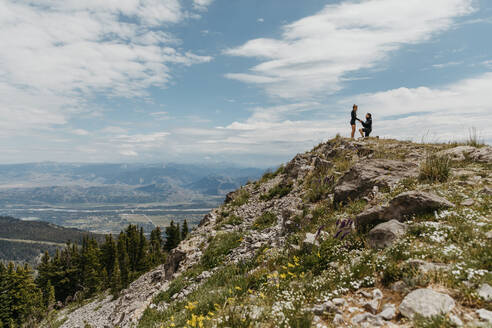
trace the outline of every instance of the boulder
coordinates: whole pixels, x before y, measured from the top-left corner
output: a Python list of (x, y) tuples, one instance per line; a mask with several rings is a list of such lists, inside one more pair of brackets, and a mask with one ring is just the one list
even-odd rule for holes
[(377, 249), (381, 249), (389, 246), (393, 244), (394, 242), (405, 234), (407, 230), (407, 225), (396, 220), (392, 220), (390, 221), (379, 224), (370, 231), (368, 235), (368, 242), (371, 248)]
[(492, 147), (486, 146), (478, 148), (470, 146), (460, 146), (441, 151), (436, 154), (442, 156), (448, 156), (451, 160), (460, 161), (467, 159), (467, 158), (477, 162), (488, 163), (492, 163)]
[(386, 217), (390, 217), (402, 221), (414, 215), (430, 213), (440, 209), (444, 209), (454, 207), (454, 204), (443, 198), (432, 193), (417, 191), (408, 191), (400, 194), (391, 200), (385, 214)]
[(471, 146), (460, 146), (456, 147), (440, 151), (435, 155), (442, 156), (446, 156), (450, 158), (452, 160), (459, 161), (463, 161), (468, 155), (476, 150), (476, 148)]
[(336, 326), (340, 326), (344, 324), (344, 320), (342, 315), (341, 314), (337, 314), (334, 316), (333, 323)]
[(476, 312), (479, 317), (482, 321), (485, 321), (489, 323), (492, 323), (492, 311), (491, 311), (484, 309), (478, 309), (480, 310), (476, 310)]
[(370, 313), (365, 312), (356, 315), (351, 319), (351, 323), (357, 326), (364, 326), (369, 327), (382, 326), (385, 324), (384, 320), (380, 317)]
[(368, 195), (375, 185), (381, 188), (390, 188), (396, 184), (402, 179), (410, 177), (415, 177), (418, 175), (417, 168), (417, 164), (409, 162), (405, 162), (393, 160), (379, 159), (372, 159), (366, 161), (360, 162), (356, 164), (340, 179), (335, 188), (334, 193), (334, 204), (345, 203), (351, 200), (356, 200)]
[(186, 252), (180, 251), (177, 247), (170, 252), (170, 253), (166, 260), (165, 265), (164, 263), (165, 276), (164, 276), (166, 280), (170, 280), (175, 272), (177, 272), (177, 271), (182, 260), (184, 260), (186, 256)]
[(487, 186), (485, 186), (480, 192), (480, 194), (485, 195), (491, 196), (492, 194), (492, 188), (491, 188)]
[(476, 148), (469, 156), (471, 160), (478, 162), (487, 163), (492, 163), (492, 147), (488, 146), (485, 146), (480, 148)]
[(478, 291), (478, 295), (483, 299), (486, 301), (492, 301), (492, 287), (489, 285), (485, 283), (481, 285)]
[(450, 313), (449, 312), (455, 308), (455, 301), (448, 295), (436, 292), (430, 289), (417, 289), (408, 294), (403, 300), (400, 305), (399, 308), (400, 313), (404, 316), (411, 319), (417, 314), (427, 318), (438, 315)]
[(319, 157), (316, 157), (313, 162), (315, 169), (321, 172), (325, 172), (329, 170), (332, 166), (333, 168), (333, 163), (329, 161), (323, 159)]
[(380, 317), (386, 320), (391, 320), (395, 318), (396, 316), (396, 308), (394, 304), (386, 304), (383, 306), (383, 310), (377, 315)]
[(460, 205), (465, 206), (473, 206), (475, 202), (473, 199), (466, 199), (460, 203), (462, 204)]
[(412, 217), (414, 215), (432, 213), (437, 210), (454, 207), (454, 204), (443, 198), (432, 193), (419, 191), (409, 191), (400, 194), (391, 200), (387, 206), (376, 206), (368, 209), (356, 216), (355, 223), (358, 228), (369, 226), (382, 222), (394, 219), (401, 222)]
[(287, 177), (292, 179), (296, 179), (305, 175), (311, 168), (311, 162), (309, 154), (297, 154), (285, 167), (283, 172), (285, 173)]
[(317, 240), (317, 235), (312, 233), (306, 233), (305, 239), (303, 241), (303, 246), (309, 249), (313, 247), (314, 246), (319, 246), (319, 242)]

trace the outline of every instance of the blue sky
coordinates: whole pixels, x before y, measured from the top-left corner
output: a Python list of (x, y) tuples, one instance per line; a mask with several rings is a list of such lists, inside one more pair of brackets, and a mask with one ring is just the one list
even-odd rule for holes
[(492, 107), (492, 3), (487, 0), (365, 0), (361, 1), (281, 0), (108, 0), (104, 1), (0, 0), (0, 131), (1, 163), (48, 161), (81, 162), (230, 162), (242, 165), (269, 166), (278, 164), (336, 134), (349, 135), (348, 117), (352, 103), (359, 104), (361, 115), (370, 111), (374, 118), (374, 135), (426, 141), (464, 140), (473, 127), (484, 141), (491, 143)]

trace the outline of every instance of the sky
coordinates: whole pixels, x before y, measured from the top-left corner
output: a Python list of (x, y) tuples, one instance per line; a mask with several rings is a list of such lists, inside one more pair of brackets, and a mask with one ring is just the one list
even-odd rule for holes
[(359, 117), (373, 113), (373, 136), (430, 142), (463, 141), (473, 132), (486, 143), (492, 143), (492, 2), (488, 0), (341, 0), (67, 0), (0, 0), (0, 163), (55, 161), (60, 162), (133, 162), (232, 163), (242, 166), (269, 167), (283, 162), (338, 134), (350, 136), (350, 111), (354, 103), (359, 104)]

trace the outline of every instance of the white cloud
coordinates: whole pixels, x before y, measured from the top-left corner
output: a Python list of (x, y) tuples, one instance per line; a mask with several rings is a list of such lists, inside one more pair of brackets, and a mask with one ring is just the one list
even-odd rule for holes
[(132, 135), (124, 134), (118, 135), (111, 138), (108, 143), (104, 142), (102, 143), (103, 147), (111, 149), (112, 148), (118, 149), (118, 153), (125, 156), (138, 156), (141, 152), (146, 153), (153, 150), (164, 147), (165, 138), (169, 136), (169, 132), (154, 132), (156, 133), (144, 134), (136, 134)]
[(89, 132), (87, 130), (81, 129), (75, 129), (71, 131), (74, 134), (80, 136), (84, 136), (89, 135)]
[(108, 126), (101, 130), (101, 132), (111, 134), (123, 134), (127, 133), (127, 130), (121, 127), (117, 126)]
[(490, 69), (492, 69), (492, 60), (485, 60), (487, 61), (483, 61), (482, 64), (483, 65)]
[(264, 18), (259, 18), (258, 17), (257, 22), (262, 23), (264, 22)]
[(453, 66), (462, 65), (463, 63), (463, 61), (458, 61), (460, 62), (455, 61), (451, 61), (449, 62), (437, 64), (432, 65), (433, 69), (434, 68), (440, 69), (449, 67)]
[(210, 7), (211, 3), (215, 0), (193, 0), (193, 4), (195, 9), (202, 11), (206, 10), (209, 5)]
[(171, 118), (168, 112), (164, 111), (161, 111), (157, 112), (153, 112), (149, 115), (158, 120), (167, 120)]
[[(255, 107), (250, 117), (242, 121), (236, 121), (226, 126), (212, 129), (183, 129), (177, 132), (199, 141), (190, 143), (188, 139), (179, 146), (183, 152), (199, 154), (214, 154), (226, 156), (249, 156), (260, 155), (262, 159), (281, 158), (288, 159), (296, 153), (304, 151), (322, 141), (332, 137), (338, 132), (347, 137), (350, 133), (349, 118), (350, 106), (354, 100), (360, 105), (361, 117), (367, 112), (372, 112), (374, 120), (372, 134), (384, 137), (404, 139), (446, 142), (452, 140), (465, 140), (470, 128), (476, 127), (485, 141), (492, 142), (492, 119), (490, 115), (492, 100), (492, 94), (489, 90), (492, 83), (492, 72), (437, 88), (422, 87), (416, 88), (401, 88), (375, 93), (357, 95), (343, 100), (335, 104), (321, 104), (314, 102), (309, 102), (269, 107)], [(346, 116), (340, 117), (340, 110), (345, 110)], [(331, 108), (331, 114), (326, 112), (325, 108)]]
[(251, 68), (250, 73), (229, 73), (226, 77), (249, 83), (259, 84), (272, 96), (287, 98), (301, 98), (336, 92), (342, 87), (342, 79), (352, 72), (373, 67), (391, 53), (405, 44), (414, 44), (428, 40), (437, 33), (447, 30), (452, 26), (454, 18), (472, 13), (472, 0), (436, 0), (431, 2), (424, 0), (401, 1), (387, 0), (367, 0), (365, 1), (346, 1), (340, 4), (328, 5), (315, 15), (304, 18), (284, 27), (281, 39), (262, 38), (251, 40), (241, 46), (227, 50), (226, 54), (234, 56), (255, 57), (263, 62)]
[(181, 22), (190, 15), (181, 5), (180, 0), (109, 0), (105, 1), (91, 0), (86, 1), (70, 0), (63, 1), (47, 0), (0, 0), (0, 78), (0, 101), (0, 111), (3, 121), (0, 126), (16, 126), (15, 133), (28, 134), (31, 129), (46, 129), (58, 124), (64, 124), (76, 113), (89, 108), (88, 104), (95, 95), (123, 97), (145, 96), (148, 87), (165, 87), (172, 78), (173, 65), (190, 65), (211, 61), (210, 57), (181, 51), (175, 47), (180, 41), (166, 30), (167, 26)]

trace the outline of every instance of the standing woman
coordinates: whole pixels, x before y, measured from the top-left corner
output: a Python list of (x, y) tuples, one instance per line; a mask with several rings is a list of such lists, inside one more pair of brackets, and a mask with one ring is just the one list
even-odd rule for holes
[(352, 129), (351, 134), (351, 138), (354, 139), (356, 129), (357, 111), (358, 107), (355, 103), (353, 106), (353, 109), (351, 113), (351, 119), (350, 124)]

